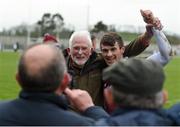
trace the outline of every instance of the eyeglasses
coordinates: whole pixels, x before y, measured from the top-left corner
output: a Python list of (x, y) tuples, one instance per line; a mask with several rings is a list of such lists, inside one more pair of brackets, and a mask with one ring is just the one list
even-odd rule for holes
[(87, 47), (73, 47), (73, 50), (76, 52), (86, 52), (91, 48)]

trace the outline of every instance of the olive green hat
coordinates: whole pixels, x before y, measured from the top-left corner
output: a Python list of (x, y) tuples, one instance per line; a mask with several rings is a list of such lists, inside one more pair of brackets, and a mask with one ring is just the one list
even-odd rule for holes
[(162, 66), (158, 63), (151, 60), (147, 60), (131, 58), (132, 59), (123, 60), (119, 61), (111, 66), (104, 70), (103, 75), (103, 80), (108, 81), (112, 86), (114, 90), (123, 92), (124, 93), (139, 95), (152, 95), (156, 93), (161, 91), (163, 87), (163, 85), (165, 78), (164, 72)]

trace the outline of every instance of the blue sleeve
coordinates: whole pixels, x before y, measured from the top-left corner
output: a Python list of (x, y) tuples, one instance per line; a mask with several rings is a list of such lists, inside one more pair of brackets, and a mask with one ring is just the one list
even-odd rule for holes
[(175, 123), (175, 125), (180, 125), (180, 103), (176, 104), (167, 110), (168, 115)]
[(159, 51), (160, 52), (155, 53), (147, 58), (147, 59), (152, 60), (159, 63), (163, 66), (165, 66), (170, 60), (172, 53), (171, 55), (172, 50), (171, 45), (170, 46), (169, 42), (163, 32), (155, 29), (153, 28), (152, 27), (153, 34), (155, 38)]
[(93, 106), (89, 108), (84, 112), (83, 113), (84, 116), (89, 117), (95, 120), (98, 120), (102, 118), (109, 117), (109, 114), (102, 109), (101, 107), (97, 106)]

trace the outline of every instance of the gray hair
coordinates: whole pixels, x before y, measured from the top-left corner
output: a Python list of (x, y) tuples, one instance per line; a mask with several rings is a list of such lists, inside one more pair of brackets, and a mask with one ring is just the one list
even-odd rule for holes
[(151, 95), (143, 96), (132, 94), (128, 94), (118, 91), (117, 91), (113, 89), (113, 93), (114, 101), (118, 104), (124, 106), (142, 108), (146, 108), (150, 109), (161, 108), (163, 106), (164, 102), (163, 92), (161, 91), (155, 94)]
[(76, 37), (86, 37), (88, 41), (87, 40), (87, 44), (91, 47), (92, 47), (92, 42), (91, 37), (89, 32), (85, 30), (81, 30), (83, 31), (77, 31), (72, 34), (69, 40), (69, 48), (71, 48), (71, 47), (74, 42)]

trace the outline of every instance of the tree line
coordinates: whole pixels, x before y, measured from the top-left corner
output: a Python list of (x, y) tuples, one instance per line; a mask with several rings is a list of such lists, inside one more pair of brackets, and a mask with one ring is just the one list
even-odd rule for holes
[[(73, 31), (74, 33), (74, 27), (71, 28), (65, 25), (64, 19), (62, 15), (58, 13), (53, 14), (49, 13), (44, 13), (40, 19), (37, 22), (30, 26), (26, 24), (25, 23), (7, 30), (5, 29), (3, 29), (0, 33), (0, 35), (11, 36), (13, 35), (18, 36), (27, 36), (29, 31), (31, 37), (38, 38), (38, 37), (42, 37), (45, 33), (49, 33), (56, 36), (58, 38), (69, 38), (72, 33)], [(124, 39), (128, 41), (132, 37), (137, 36), (138, 33), (125, 32), (117, 31), (114, 25), (108, 25), (104, 23), (102, 22), (104, 21), (98, 21), (97, 23), (90, 28), (89, 29), (90, 32), (92, 33), (96, 33), (110, 31), (118, 32), (123, 35), (122, 36)], [(180, 37), (176, 35), (167, 35), (168, 40), (174, 44), (180, 44)]]

